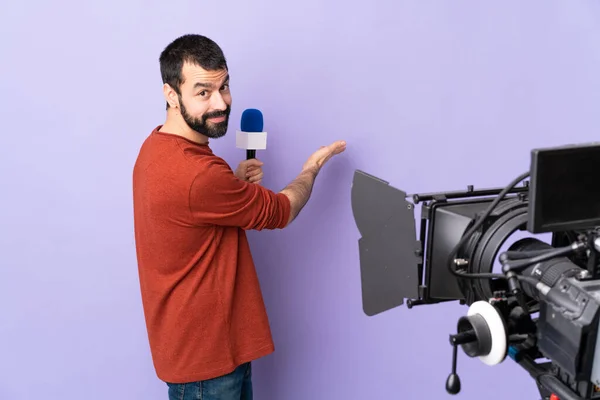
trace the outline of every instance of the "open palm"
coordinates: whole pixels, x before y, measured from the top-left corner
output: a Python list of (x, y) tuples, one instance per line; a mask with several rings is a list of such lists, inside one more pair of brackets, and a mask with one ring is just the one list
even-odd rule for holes
[(324, 164), (335, 155), (342, 153), (346, 148), (346, 141), (336, 141), (331, 144), (327, 146), (321, 146), (316, 152), (311, 155), (305, 164), (303, 169), (314, 168), (321, 169)]

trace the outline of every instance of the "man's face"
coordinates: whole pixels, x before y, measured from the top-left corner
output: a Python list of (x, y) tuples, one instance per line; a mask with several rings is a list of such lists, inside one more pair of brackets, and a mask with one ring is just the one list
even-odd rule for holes
[(229, 75), (227, 70), (207, 71), (198, 66), (185, 63), (182, 71), (184, 82), (180, 88), (179, 102), (182, 116), (184, 120), (191, 129), (209, 138), (219, 138), (225, 135), (227, 131), (232, 98), (229, 88)]

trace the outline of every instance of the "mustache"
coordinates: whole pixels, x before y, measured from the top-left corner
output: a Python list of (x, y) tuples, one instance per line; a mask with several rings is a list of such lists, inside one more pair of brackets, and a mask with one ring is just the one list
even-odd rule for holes
[(210, 118), (215, 118), (223, 116), (228, 117), (230, 113), (230, 109), (229, 106), (226, 110), (222, 111), (217, 111), (205, 114), (203, 117), (203, 121), (204, 119), (205, 121)]

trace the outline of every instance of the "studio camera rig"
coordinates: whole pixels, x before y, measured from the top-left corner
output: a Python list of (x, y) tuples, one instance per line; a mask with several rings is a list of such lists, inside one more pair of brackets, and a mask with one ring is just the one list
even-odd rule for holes
[[(600, 399), (600, 345), (598, 341), (600, 310), (600, 142), (531, 150), (530, 171), (519, 176), (505, 188), (476, 189), (469, 185), (468, 190), (410, 195), (393, 187), (387, 182), (359, 170), (355, 172), (351, 193), (352, 210), (360, 235), (359, 246), (363, 309), (369, 317), (407, 303), (408, 308), (454, 301), (468, 306), (468, 312), (458, 320), (456, 330), (449, 338), (453, 350), (452, 371), (446, 382), (447, 393), (457, 394), (462, 386), (456, 371), (457, 350), (459, 346), (469, 357), (477, 357), (486, 365), (498, 365), (508, 356), (524, 368), (534, 379), (543, 399), (577, 400)], [(551, 235), (550, 244), (530, 235), (513, 243), (506, 251), (500, 252), (502, 247), (516, 231)], [(421, 203), (420, 232), (416, 235), (415, 205)], [(500, 271), (493, 271), (497, 260)]]

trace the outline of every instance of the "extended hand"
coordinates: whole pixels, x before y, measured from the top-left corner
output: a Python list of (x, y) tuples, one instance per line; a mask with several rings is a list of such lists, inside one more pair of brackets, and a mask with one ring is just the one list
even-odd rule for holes
[(257, 159), (248, 159), (250, 160), (245, 160), (240, 163), (235, 172), (236, 177), (242, 180), (252, 183), (260, 184), (264, 175), (262, 168), (263, 163)]
[(327, 146), (321, 146), (319, 150), (312, 154), (306, 162), (303, 167), (303, 169), (309, 169), (313, 168), (319, 171), (325, 163), (332, 157), (345, 151), (346, 147), (346, 141), (337, 141)]

